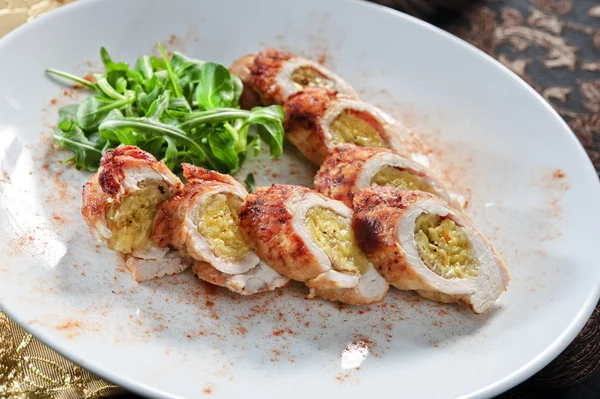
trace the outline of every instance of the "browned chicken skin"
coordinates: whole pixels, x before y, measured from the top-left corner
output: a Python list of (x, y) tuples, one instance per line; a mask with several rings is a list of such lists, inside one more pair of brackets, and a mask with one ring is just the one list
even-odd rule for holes
[(401, 150), (401, 136), (408, 133), (407, 129), (377, 108), (361, 101), (337, 95), (329, 91), (317, 88), (308, 88), (303, 91), (291, 95), (284, 104), (286, 136), (308, 159), (317, 165), (321, 165), (325, 159), (337, 145), (352, 144), (359, 146), (387, 148)]
[(260, 187), (253, 193), (248, 196), (240, 211), (240, 226), (260, 257), (281, 274), (292, 279), (305, 282), (311, 289), (311, 295), (355, 305), (373, 303), (382, 300), (388, 288), (387, 283), (375, 270), (356, 246), (353, 234), (348, 235), (349, 242), (339, 242), (334, 248), (339, 248), (351, 244), (355, 246), (359, 257), (364, 260), (363, 269), (340, 270), (335, 253), (327, 251), (328, 239), (334, 239), (336, 231), (324, 224), (318, 229), (326, 229), (321, 238), (326, 241), (319, 240), (310, 232), (307, 221), (309, 213), (314, 209), (319, 209), (337, 220), (347, 220), (347, 227), (337, 225), (350, 231), (351, 210), (339, 202), (327, 199), (304, 187), (288, 185), (274, 185), (270, 187)]
[(292, 94), (301, 90), (306, 87), (320, 86), (334, 93), (339, 93), (348, 97), (357, 98), (356, 94), (350, 86), (338, 76), (317, 63), (294, 55), (288, 52), (271, 49), (266, 49), (255, 55), (247, 55), (235, 61), (230, 68), (230, 72), (238, 76), (244, 84), (244, 90), (241, 101), (242, 108), (250, 108), (257, 105), (266, 105), (281, 104)]
[(391, 285), (403, 290), (414, 290), (425, 298), (441, 302), (463, 302), (476, 313), (482, 313), (496, 300), (505, 289), (510, 278), (502, 260), (491, 245), (472, 225), (469, 219), (446, 202), (430, 193), (419, 191), (405, 191), (389, 186), (371, 185), (358, 193), (354, 199), (355, 211), (352, 224), (358, 244), (378, 270)]
[(128, 257), (126, 263), (136, 281), (143, 281), (168, 274), (179, 273), (188, 266), (176, 255), (165, 249), (156, 248), (150, 237), (157, 204), (173, 196), (181, 189), (182, 185), (178, 178), (170, 171), (164, 163), (158, 161), (151, 155), (133, 146), (124, 146), (106, 152), (102, 158), (100, 168), (84, 185), (82, 196), (82, 215), (91, 232), (99, 242), (106, 242), (108, 248)]
[(168, 246), (179, 251), (186, 258), (191, 258), (193, 273), (202, 280), (224, 287), (243, 295), (250, 295), (258, 292), (269, 291), (286, 285), (289, 280), (280, 275), (263, 263), (250, 249), (243, 239), (236, 223), (238, 209), (231, 209), (232, 204), (240, 204), (248, 193), (233, 177), (184, 163), (182, 164), (187, 183), (178, 195), (160, 204), (156, 215), (152, 237), (158, 246), (163, 247)]
[[(315, 178), (315, 190), (330, 198), (344, 202), (348, 207), (353, 207), (354, 196), (362, 189), (372, 184), (387, 185), (393, 185), (406, 189), (418, 189), (431, 192), (452, 203), (453, 201), (448, 191), (442, 182), (434, 176), (432, 172), (421, 165), (415, 163), (390, 150), (380, 148), (364, 147), (346, 144), (335, 148), (323, 163)], [(391, 173), (387, 176), (381, 175), (381, 171)]]

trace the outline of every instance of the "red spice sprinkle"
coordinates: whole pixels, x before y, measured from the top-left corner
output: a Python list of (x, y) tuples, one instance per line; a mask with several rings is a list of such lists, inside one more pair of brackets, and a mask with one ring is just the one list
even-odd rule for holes
[(81, 325), (82, 324), (78, 321), (68, 321), (62, 325), (56, 327), (57, 330), (61, 330), (70, 329), (74, 327), (80, 327)]
[(555, 179), (561, 179), (566, 177), (566, 175), (561, 169), (557, 169), (553, 171), (552, 176)]
[(273, 331), (272, 335), (273, 334), (275, 336), (280, 336), (285, 333), (285, 330), (283, 329), (281, 330)]
[(212, 387), (207, 387), (203, 389), (203, 392), (206, 394), (211, 394), (212, 392)]
[(214, 306), (214, 302), (210, 301), (206, 301), (206, 306), (212, 308)]
[(53, 105), (56, 105), (58, 103), (58, 99), (54, 98), (49, 102)]

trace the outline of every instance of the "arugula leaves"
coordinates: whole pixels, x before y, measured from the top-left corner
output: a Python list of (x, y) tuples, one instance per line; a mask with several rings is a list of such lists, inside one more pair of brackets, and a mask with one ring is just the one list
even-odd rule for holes
[[(225, 173), (236, 174), (248, 154), (258, 155), (261, 141), (267, 142), (273, 158), (282, 155), (284, 132), (283, 126), (284, 112), (281, 106), (257, 107), (251, 110), (240, 110), (239, 100), (243, 87), (241, 81), (220, 64), (193, 59), (177, 52), (169, 59), (163, 47), (159, 44), (160, 58), (149, 55), (141, 56), (131, 69), (125, 62), (114, 62), (105, 48), (100, 48), (100, 57), (106, 70), (105, 74), (94, 74), (94, 83), (71, 74), (53, 69), (45, 71), (51, 76), (85, 86), (96, 93), (79, 104), (70, 104), (58, 110), (60, 119), (54, 131), (54, 139), (63, 147), (73, 151), (73, 156), (64, 161), (74, 163), (77, 168), (93, 171), (98, 168), (101, 156), (108, 149), (123, 145), (135, 145), (164, 161), (172, 170), (179, 171), (183, 161)], [(253, 185), (253, 177), (248, 176), (245, 183)]]

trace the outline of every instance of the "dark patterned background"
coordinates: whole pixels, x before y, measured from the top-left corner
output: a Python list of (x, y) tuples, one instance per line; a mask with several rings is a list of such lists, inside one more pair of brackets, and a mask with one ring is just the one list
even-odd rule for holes
[[(598, 171), (600, 170), (600, 0), (484, 0), (478, 1), (456, 0), (379, 0), (377, 2), (411, 14), (434, 24), (464, 39), (498, 60), (515, 72), (546, 98), (565, 119), (583, 144)], [(600, 399), (600, 303), (586, 326), (575, 341), (553, 362), (536, 375), (524, 383), (499, 397), (503, 399), (564, 398), (573, 399)]]

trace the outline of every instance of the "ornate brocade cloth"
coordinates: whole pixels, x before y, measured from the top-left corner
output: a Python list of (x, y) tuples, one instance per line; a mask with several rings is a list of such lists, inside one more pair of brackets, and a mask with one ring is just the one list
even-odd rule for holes
[[(578, 136), (596, 167), (600, 171), (600, 3), (596, 0), (376, 0), (381, 4), (406, 12), (443, 28), (471, 43), (501, 62), (520, 76), (550, 102)], [(119, 396), (134, 398), (115, 385), (105, 381), (70, 362), (32, 337), (0, 312), (0, 398), (101, 398)], [(551, 397), (591, 399), (600, 396), (600, 319), (600, 305), (575, 341), (554, 361), (540, 372), (519, 386), (500, 396), (503, 399), (530, 399), (542, 397)], [(51, 0), (0, 0), (0, 37), (22, 24), (69, 1)]]

